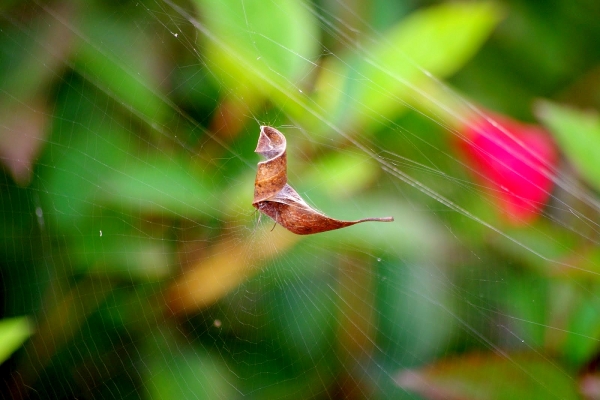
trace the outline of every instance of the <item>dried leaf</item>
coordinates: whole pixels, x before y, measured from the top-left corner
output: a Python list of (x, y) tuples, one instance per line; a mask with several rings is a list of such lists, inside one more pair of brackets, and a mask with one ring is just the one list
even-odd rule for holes
[(392, 222), (394, 217), (374, 218), (369, 218), (353, 221), (343, 221), (331, 218), (310, 207), (291, 186), (287, 184), (287, 171), (286, 140), (283, 134), (274, 128), (262, 125), (257, 147), (255, 151), (267, 159), (259, 163), (256, 177), (253, 206), (264, 214), (270, 217), (277, 223), (292, 232), (300, 235), (311, 234), (343, 228), (359, 223), (369, 221)]
[(210, 306), (234, 289), (259, 270), (258, 266), (262, 266), (268, 260), (280, 255), (295, 245), (298, 241), (298, 237), (287, 233), (269, 238), (269, 246), (265, 246), (258, 251), (249, 251), (252, 242), (265, 240), (269, 229), (261, 229), (253, 232), (252, 240), (248, 237), (242, 239), (238, 237), (226, 238), (218, 242), (205, 257), (198, 258), (183, 275), (172, 283), (166, 294), (168, 309), (173, 315), (188, 314), (200, 311)]

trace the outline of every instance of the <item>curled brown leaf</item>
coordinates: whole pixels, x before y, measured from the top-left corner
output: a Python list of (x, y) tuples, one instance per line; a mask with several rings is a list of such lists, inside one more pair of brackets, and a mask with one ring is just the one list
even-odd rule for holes
[(370, 221), (389, 222), (393, 221), (393, 217), (373, 218), (368, 218), (352, 221), (344, 221), (331, 218), (310, 207), (291, 186), (287, 184), (287, 169), (286, 140), (283, 134), (276, 129), (266, 126), (261, 126), (259, 140), (255, 151), (267, 159), (258, 163), (258, 168), (255, 183), (253, 206), (262, 213), (270, 217), (277, 223), (293, 233), (301, 235), (318, 233), (347, 227), (358, 223)]

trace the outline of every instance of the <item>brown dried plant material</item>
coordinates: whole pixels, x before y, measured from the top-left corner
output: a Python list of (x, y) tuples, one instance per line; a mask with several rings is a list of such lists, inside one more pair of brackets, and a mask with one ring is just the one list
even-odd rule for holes
[(261, 126), (260, 134), (257, 147), (255, 151), (267, 159), (258, 163), (258, 168), (255, 183), (253, 206), (260, 211), (288, 230), (296, 234), (303, 235), (311, 234), (343, 228), (359, 223), (369, 221), (389, 222), (393, 221), (393, 217), (369, 218), (353, 221), (343, 221), (331, 218), (310, 207), (291, 186), (287, 185), (287, 173), (286, 140), (283, 134), (274, 128), (266, 126)]

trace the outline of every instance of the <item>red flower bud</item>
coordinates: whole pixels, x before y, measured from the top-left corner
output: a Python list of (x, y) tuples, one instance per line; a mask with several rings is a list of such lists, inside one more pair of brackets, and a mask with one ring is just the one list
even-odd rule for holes
[(464, 137), (460, 144), (469, 165), (480, 181), (491, 189), (499, 207), (510, 223), (521, 224), (530, 222), (537, 216), (548, 199), (553, 185), (553, 173), (557, 160), (557, 150), (549, 134), (538, 125), (528, 125), (495, 115), (488, 114), (469, 122), (462, 130)]

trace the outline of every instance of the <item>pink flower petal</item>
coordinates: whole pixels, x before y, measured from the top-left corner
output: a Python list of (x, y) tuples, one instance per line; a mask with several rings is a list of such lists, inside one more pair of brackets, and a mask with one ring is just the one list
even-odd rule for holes
[(463, 128), (464, 141), (460, 144), (469, 164), (480, 180), (494, 191), (494, 196), (499, 199), (498, 204), (507, 220), (514, 224), (522, 224), (530, 222), (537, 216), (548, 199), (553, 185), (552, 174), (557, 161), (557, 150), (549, 134), (538, 126), (522, 124), (504, 117), (493, 115), (473, 121)]

